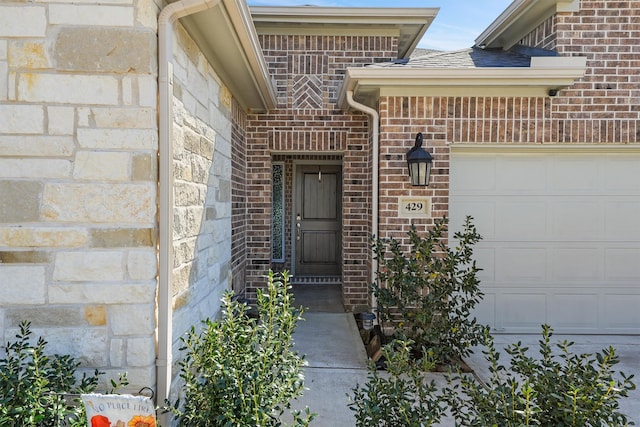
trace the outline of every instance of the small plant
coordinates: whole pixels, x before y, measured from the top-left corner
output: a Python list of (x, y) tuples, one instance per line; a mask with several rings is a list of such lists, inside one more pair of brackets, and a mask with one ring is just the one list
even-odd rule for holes
[(412, 360), (411, 349), (412, 341), (394, 340), (381, 349), (386, 360), (386, 372), (380, 372), (372, 362), (369, 366), (369, 372), (367, 384), (362, 387), (358, 385), (353, 389), (353, 402), (349, 404), (350, 409), (356, 413), (356, 427), (395, 427), (399, 426), (424, 427), (430, 426), (439, 422), (444, 410), (444, 406), (435, 394), (437, 388), (435, 382), (426, 383), (424, 379), (424, 372), (432, 370), (434, 363), (430, 359), (431, 354), (426, 352), (424, 357), (418, 360)]
[[(217, 322), (205, 320), (203, 329), (199, 334), (193, 327), (183, 340), (186, 355), (180, 363), (180, 375), (185, 384), (183, 402), (179, 399), (169, 408), (177, 417), (182, 425), (191, 427), (232, 426), (282, 426), (281, 417), (286, 410), (291, 410), (290, 401), (302, 394), (303, 386), (302, 367), (305, 359), (292, 350), (292, 335), (303, 311), (293, 308), (286, 272), (282, 274), (282, 280), (276, 280), (270, 271), (266, 292), (258, 291), (257, 302), (258, 318), (249, 315), (249, 306), (233, 300), (228, 292), (223, 299), (223, 319)], [(307, 426), (314, 416), (307, 411), (291, 411), (294, 426)]]
[[(46, 355), (47, 342), (41, 337), (32, 345), (31, 323), (22, 321), (15, 341), (6, 345), (6, 358), (0, 360), (0, 425), (10, 427), (56, 426), (64, 419), (70, 426), (85, 426), (84, 409), (78, 395), (92, 392), (96, 389), (100, 373), (96, 370), (92, 376), (83, 375), (79, 380), (76, 376), (76, 370), (81, 365), (68, 355)], [(76, 398), (66, 399), (67, 395), (74, 395)]]
[(508, 346), (506, 351), (511, 357), (509, 369), (499, 363), (499, 355), (487, 330), (485, 336), (485, 358), (490, 364), (491, 376), (487, 385), (480, 384), (472, 377), (461, 375), (453, 376), (445, 393), (447, 401), (457, 421), (466, 426), (572, 426), (619, 426), (634, 425), (619, 410), (619, 399), (628, 395), (628, 391), (636, 388), (631, 377), (620, 373), (621, 379), (614, 379), (613, 368), (619, 361), (612, 346), (596, 354), (571, 354), (572, 342), (564, 341), (556, 345), (559, 351), (554, 354), (550, 340), (552, 329), (544, 324), (539, 346), (540, 358), (534, 358), (526, 355), (528, 349), (519, 342)]
[(434, 353), (436, 362), (444, 364), (468, 355), (472, 347), (478, 344), (482, 336), (483, 327), (470, 314), (482, 297), (477, 276), (479, 269), (473, 259), (473, 247), (481, 238), (472, 224), (471, 217), (466, 217), (463, 231), (455, 233), (456, 247), (452, 249), (446, 245), (448, 220), (442, 217), (424, 237), (419, 236), (413, 225), (409, 232), (409, 247), (407, 251), (396, 239), (375, 239), (373, 246), (379, 265), (372, 292), (377, 298), (381, 323), (392, 323), (394, 319), (398, 337), (405, 333), (414, 342), (417, 348), (431, 349)]

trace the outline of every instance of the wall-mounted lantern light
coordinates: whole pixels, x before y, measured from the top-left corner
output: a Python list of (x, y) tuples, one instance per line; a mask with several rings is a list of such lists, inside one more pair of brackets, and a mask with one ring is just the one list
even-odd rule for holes
[(433, 159), (431, 155), (422, 148), (423, 140), (423, 136), (420, 131), (416, 136), (414, 147), (407, 152), (407, 160), (411, 184), (415, 186), (428, 186)]

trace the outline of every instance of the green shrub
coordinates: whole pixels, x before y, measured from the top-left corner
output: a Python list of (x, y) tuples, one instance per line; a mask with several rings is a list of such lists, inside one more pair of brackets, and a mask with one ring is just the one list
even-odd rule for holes
[(397, 338), (406, 333), (417, 347), (430, 349), (434, 352), (436, 363), (446, 363), (468, 355), (473, 347), (479, 343), (484, 328), (470, 314), (482, 297), (477, 276), (479, 269), (473, 259), (473, 247), (481, 238), (471, 222), (471, 217), (466, 217), (463, 231), (455, 233), (457, 245), (453, 250), (446, 245), (448, 218), (441, 218), (422, 238), (412, 226), (409, 232), (409, 247), (407, 251), (396, 239), (375, 239), (373, 247), (378, 263), (377, 278), (372, 291), (377, 298), (380, 322), (390, 324), (396, 319)]
[(435, 382), (426, 383), (424, 379), (424, 372), (432, 369), (435, 365), (430, 359), (431, 354), (426, 351), (424, 357), (418, 360), (413, 360), (410, 347), (414, 342), (397, 340), (383, 347), (382, 353), (386, 360), (386, 371), (379, 371), (373, 362), (369, 366), (369, 372), (367, 382), (364, 386), (357, 385), (353, 390), (352, 403), (349, 404), (350, 409), (355, 412), (357, 427), (367, 427), (430, 426), (439, 422), (445, 408), (435, 393), (437, 389)]
[[(41, 337), (37, 339), (36, 343), (32, 344), (30, 322), (22, 322), (15, 342), (7, 344), (5, 358), (0, 360), (0, 425), (10, 427), (58, 426), (62, 420), (68, 420), (69, 425), (85, 426), (83, 405), (80, 403), (78, 394), (93, 392), (97, 386), (100, 373), (96, 370), (92, 376), (83, 375), (79, 380), (76, 376), (76, 371), (80, 364), (68, 355), (46, 355), (47, 342)], [(66, 395), (76, 395), (70, 399)]]
[(466, 426), (581, 426), (617, 426), (634, 425), (619, 410), (619, 399), (628, 395), (628, 391), (635, 388), (632, 377), (620, 373), (621, 379), (615, 379), (613, 368), (619, 361), (612, 346), (595, 354), (572, 354), (571, 349), (573, 342), (564, 341), (556, 345), (558, 352), (554, 353), (550, 340), (552, 329), (545, 324), (539, 344), (540, 357), (536, 358), (526, 355), (527, 349), (520, 342), (508, 346), (506, 351), (512, 357), (508, 369), (498, 361), (500, 354), (496, 351), (492, 338), (487, 332), (485, 336), (485, 358), (490, 364), (491, 377), (486, 385), (481, 384), (472, 377), (463, 375), (454, 376), (444, 395), (457, 421)]
[(181, 424), (189, 427), (234, 426), (279, 426), (284, 424), (280, 419), (286, 409), (292, 412), (294, 426), (307, 426), (313, 417), (309, 412), (291, 411), (291, 400), (302, 394), (303, 386), (302, 367), (305, 359), (292, 350), (293, 343), (291, 338), (303, 311), (293, 309), (288, 282), (288, 273), (283, 273), (282, 280), (276, 280), (270, 271), (266, 292), (258, 291), (257, 301), (258, 317), (250, 316), (248, 305), (234, 301), (228, 292), (223, 301), (223, 319), (216, 322), (207, 319), (200, 334), (193, 327), (183, 340), (186, 355), (180, 363), (180, 375), (185, 384), (182, 400), (178, 399), (169, 409), (177, 416)]

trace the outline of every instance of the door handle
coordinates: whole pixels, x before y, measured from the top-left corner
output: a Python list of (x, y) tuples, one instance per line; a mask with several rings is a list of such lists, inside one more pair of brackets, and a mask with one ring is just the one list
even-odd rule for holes
[(301, 227), (301, 218), (300, 214), (297, 214), (296, 219), (296, 240), (300, 240), (301, 236), (300, 237)]

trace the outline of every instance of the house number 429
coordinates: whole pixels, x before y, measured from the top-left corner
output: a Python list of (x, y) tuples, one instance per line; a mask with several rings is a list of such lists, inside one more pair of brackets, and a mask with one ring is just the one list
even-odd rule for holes
[(398, 202), (398, 213), (399, 217), (420, 218), (429, 217), (431, 214), (431, 199), (428, 197), (400, 197)]

